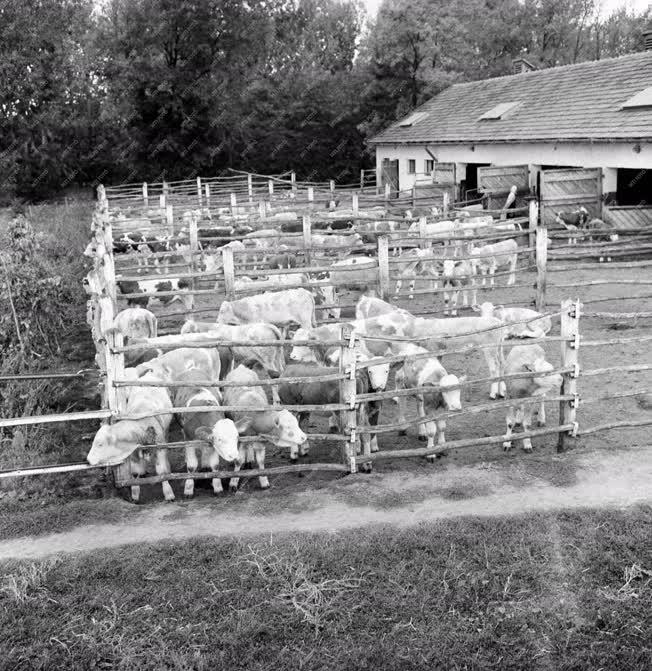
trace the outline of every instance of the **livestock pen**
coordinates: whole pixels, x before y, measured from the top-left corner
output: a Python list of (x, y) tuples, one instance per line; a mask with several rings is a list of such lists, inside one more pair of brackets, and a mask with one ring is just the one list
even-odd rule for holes
[[(504, 275), (496, 274), (497, 284), (480, 291), (495, 303), (529, 305), (534, 299), (540, 307), (553, 309), (552, 316), (560, 318), (560, 335), (540, 341), (555, 369), (564, 374), (564, 385), (560, 394), (546, 401), (560, 406), (559, 420), (554, 412), (548, 415), (553, 427), (528, 432), (535, 437), (558, 433), (561, 448), (575, 442), (571, 437), (593, 437), (615, 428), (629, 430), (635, 444), (641, 429), (651, 423), (632, 406), (649, 388), (630, 388), (588, 397), (582, 387), (582, 377), (613, 380), (625, 374), (641, 375), (649, 370), (650, 364), (636, 362), (638, 351), (627, 351), (627, 365), (602, 366), (599, 352), (602, 347), (635, 347), (650, 340), (648, 335), (608, 339), (600, 336), (599, 318), (585, 309), (590, 301), (604, 299), (581, 296), (581, 306), (575, 301), (557, 308), (567, 295), (576, 295), (580, 284), (575, 281), (578, 270), (585, 277), (591, 291), (606, 284), (590, 279), (596, 272), (624, 272), (626, 268), (611, 264), (579, 264), (574, 252), (582, 249), (582, 245), (574, 245), (572, 249), (546, 245), (550, 237), (555, 244), (559, 236), (531, 223), (536, 221), (536, 208), (531, 205), (528, 229), (520, 232), (483, 234), (487, 240), (510, 236), (520, 238), (518, 275), (521, 286), (503, 286)], [(198, 221), (189, 219), (190, 260), (169, 264), (165, 272), (143, 275), (144, 268), (134, 265), (122, 267), (113, 254), (113, 241), (119, 237), (112, 232), (109, 200), (101, 197), (94, 220), (93, 269), (89, 275), (89, 321), (92, 325), (104, 382), (104, 407), (94, 419), (116, 419), (125, 415), (119, 410), (121, 393), (129, 381), (121, 377), (122, 358), (127, 351), (118, 335), (108, 328), (120, 300), (129, 298), (128, 294), (121, 297), (116, 288), (117, 279), (151, 277), (164, 281), (185, 274), (192, 285), (190, 291), (201, 305), (191, 311), (173, 312), (167, 307), (158, 313), (168, 329), (174, 330), (180, 319), (192, 314), (216, 312), (221, 297), (244, 295), (249, 292), (235, 288), (235, 280), (248, 272), (247, 262), (237, 252), (232, 254), (233, 264), (228, 262), (229, 250), (223, 254), (224, 264), (213, 273), (198, 270), (202, 254)], [(317, 446), (301, 464), (286, 465), (287, 455), (269, 452), (270, 474), (280, 475), (313, 468), (349, 472), (376, 462), (441, 453), (443, 449), (416, 448), (404, 439), (394, 439), (393, 431), (423, 423), (428, 419), (413, 417), (402, 423), (398, 422), (393, 407), (386, 400), (396, 392), (377, 392), (354, 400), (358, 403), (376, 399), (385, 403), (384, 420), (375, 430), (380, 438), (380, 452), (352, 455), (351, 435), (373, 431), (349, 421), (343, 432), (334, 437), (319, 423), (312, 425)], [(487, 448), (504, 440), (504, 413), (509, 401), (484, 402), (481, 391), (492, 378), (482, 374), (472, 354), (478, 347), (454, 347), (454, 340), (440, 355), (447, 370), (468, 373), (469, 379), (462, 383), (465, 411), (450, 413), (446, 450), (458, 447), (479, 458)], [(406, 294), (394, 296), (394, 281), (400, 276), (400, 262), (392, 254), (393, 247), (405, 250), (427, 247), (444, 240), (429, 240), (424, 227), (442, 217), (406, 219), (396, 216), (394, 234), (370, 233), (375, 242), (363, 244), (363, 251), (370, 255), (365, 261), (372, 270), (372, 286), (383, 296), (419, 315), (436, 315), (443, 307), (432, 300), (443, 292), (443, 288), (416, 289), (413, 301)], [(315, 276), (331, 269), (332, 254), (342, 250), (312, 246), (313, 224), (323, 218), (318, 210), (308, 208), (301, 216), (302, 231), (293, 235), (299, 242), (295, 255), (302, 266), (281, 270), (262, 267), (259, 272), (264, 275), (304, 273)], [(182, 228), (185, 205), (167, 202), (157, 225), (152, 224), (152, 231), (166, 230), (175, 237)], [(276, 225), (284, 218), (273, 218), (274, 209), (288, 210), (288, 201), (267, 200), (264, 208), (252, 207), (246, 221), (257, 226)], [(343, 385), (354, 369), (364, 369), (365, 364), (357, 361), (355, 352), (362, 344), (359, 338), (349, 339), (341, 338), (337, 346), (341, 348), (340, 362), (352, 358), (352, 365), (337, 371)], [(627, 416), (607, 423), (599, 420), (615, 397), (620, 410), (627, 403)], [(550, 281), (549, 272), (572, 273), (573, 281), (560, 282), (560, 287)], [(639, 328), (648, 313), (639, 306), (630, 319)], [(4, 473), (2, 477), (44, 472), (27, 468)], [(388, 359), (395, 367), (410, 359), (410, 355), (396, 355)], [(340, 398), (339, 412), (350, 410), (351, 395)], [(116, 482), (127, 485), (131, 480), (124, 471), (116, 473)], [(579, 341), (577, 334), (580, 323), (592, 339)], [(632, 255), (633, 249), (622, 246), (611, 255)], [(595, 252), (614, 245), (595, 244), (583, 252)], [(170, 251), (150, 254), (149, 260), (171, 256)], [(172, 298), (177, 291), (154, 292), (162, 298)], [(50, 467), (87, 469), (88, 465), (74, 464)], [(567, 262), (567, 270), (554, 270), (557, 260)], [(287, 341), (261, 346), (278, 347), (297, 343)], [(310, 285), (327, 285), (327, 280), (310, 279)], [(239, 473), (242, 478), (258, 475), (258, 470)], [(177, 471), (171, 479), (186, 479), (187, 473)], [(416, 234), (407, 235), (410, 224), (418, 225)], [(262, 386), (268, 388), (278, 382), (264, 379)], [(171, 448), (183, 446), (183, 441), (172, 440)], [(471, 236), (470, 241), (483, 242), (483, 236)], [(560, 341), (561, 353), (554, 354), (555, 343)], [(214, 476), (210, 474), (197, 474), (197, 480)], [(339, 304), (350, 311), (354, 302)], [(119, 199), (114, 201), (118, 211), (123, 205)], [(232, 471), (222, 471), (223, 477), (231, 477)], [(582, 368), (576, 366), (581, 350)], [(609, 444), (616, 445), (619, 439), (609, 438)], [(595, 410), (588, 414), (583, 403)], [(400, 390), (406, 396), (415, 390)], [(646, 240), (647, 231), (637, 233)], [(154, 481), (139, 478), (140, 484)], [(571, 258), (559, 259), (564, 252)], [(368, 217), (360, 216), (358, 221), (362, 222)], [(133, 256), (125, 261), (133, 264)], [(142, 190), (135, 198), (142, 199)], [(615, 319), (614, 312), (606, 319)], [(578, 349), (578, 342), (587, 349)], [(518, 433), (511, 440), (520, 440)]]

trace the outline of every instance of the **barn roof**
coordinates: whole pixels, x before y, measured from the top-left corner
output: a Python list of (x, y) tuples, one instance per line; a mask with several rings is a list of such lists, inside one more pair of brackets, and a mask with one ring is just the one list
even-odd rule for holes
[(410, 114), (423, 113), (410, 125), (403, 125), (408, 118), (398, 121), (371, 139), (372, 143), (428, 143), (489, 142), (610, 141), (640, 139), (652, 139), (652, 105), (623, 108), (624, 103), (652, 85), (652, 50), (620, 57), (552, 68), (454, 85), (438, 94)]

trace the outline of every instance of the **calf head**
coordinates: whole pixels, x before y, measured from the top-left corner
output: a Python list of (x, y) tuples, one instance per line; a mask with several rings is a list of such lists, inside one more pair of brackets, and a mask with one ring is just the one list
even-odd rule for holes
[[(442, 377), (439, 383), (442, 390), (442, 396), (447, 409), (451, 411), (459, 411), (462, 409), (461, 404), (461, 390), (458, 386), (460, 384), (466, 380), (466, 376), (459, 377), (452, 374), (447, 374)], [(450, 388), (452, 387), (457, 387), (459, 388)]]
[(479, 305), (473, 305), (472, 308), (474, 311), (479, 312), (481, 317), (494, 317), (495, 306), (490, 302), (485, 302)]
[(282, 410), (275, 413), (274, 424), (272, 433), (264, 436), (267, 440), (280, 447), (290, 447), (290, 458), (293, 460), (298, 458), (298, 449), (307, 439), (306, 434), (300, 429), (297, 418), (293, 414), (287, 410)]
[(227, 301), (223, 301), (220, 307), (216, 321), (220, 323), (233, 324), (238, 324), (239, 322), (236, 316), (232, 306), (231, 302)]
[[(307, 363), (317, 361), (314, 351), (311, 347), (304, 345), (294, 345), (290, 353), (290, 359), (294, 361)], [(309, 333), (306, 329), (298, 328), (294, 334), (292, 340), (295, 341), (306, 341), (312, 339)]]
[(196, 437), (201, 440), (208, 442), (221, 458), (228, 462), (238, 461), (239, 457), (238, 444), (239, 435), (243, 434), (248, 429), (251, 424), (252, 419), (248, 417), (239, 420), (236, 422), (230, 419), (218, 419), (212, 428), (203, 427), (199, 427), (195, 433)]
[(551, 363), (542, 358), (537, 358), (534, 361), (524, 364), (524, 369), (534, 373), (541, 373), (541, 375), (531, 379), (535, 386), (547, 391), (557, 390), (561, 387), (563, 379), (561, 374), (546, 374), (554, 369)]
[(93, 466), (102, 465), (116, 465), (122, 463), (135, 451), (138, 444), (156, 444), (156, 429), (152, 426), (148, 426), (143, 436), (142, 431), (135, 429), (130, 435), (124, 436), (118, 441), (116, 430), (116, 425), (103, 424), (97, 432), (93, 440), (92, 446), (87, 456), (88, 463)]

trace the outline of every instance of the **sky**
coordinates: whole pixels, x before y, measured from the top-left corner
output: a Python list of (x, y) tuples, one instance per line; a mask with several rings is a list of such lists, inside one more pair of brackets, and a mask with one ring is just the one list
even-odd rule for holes
[[(652, 2), (652, 0), (602, 0), (602, 10), (601, 15), (604, 17), (608, 16), (615, 10), (623, 6), (629, 7), (638, 13), (644, 11)], [(382, 0), (363, 0), (366, 6), (368, 12), (371, 16), (375, 16)], [(400, 0), (392, 0), (395, 2), (400, 3)]]

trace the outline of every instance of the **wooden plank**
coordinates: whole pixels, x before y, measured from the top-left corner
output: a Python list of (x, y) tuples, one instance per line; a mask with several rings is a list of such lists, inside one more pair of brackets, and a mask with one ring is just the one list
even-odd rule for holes
[(389, 241), (388, 236), (381, 236), (377, 238), (378, 281), (379, 283), (379, 291), (380, 295), (383, 300), (388, 300), (390, 293), (389, 253)]
[(97, 419), (105, 419), (112, 416), (111, 410), (105, 409), (103, 410), (87, 411), (83, 411), (25, 417), (0, 419), (0, 428), (19, 426), (34, 425), (52, 423), (58, 423), (72, 421), (83, 421)]
[(545, 310), (546, 295), (546, 271), (547, 261), (548, 243), (547, 228), (539, 226), (535, 230), (536, 244), (536, 262), (537, 270), (536, 293), (535, 305), (537, 311), (542, 312)]
[(225, 246), (222, 249), (223, 270), (225, 287), (225, 292), (229, 300), (234, 300), (236, 296), (235, 293), (235, 268), (233, 250), (231, 247)]
[(356, 374), (355, 370), (356, 362), (355, 337), (349, 326), (343, 326), (341, 330), (341, 340), (348, 343), (340, 345), (339, 373), (346, 375), (340, 383), (340, 402), (346, 405), (348, 409), (345, 411), (346, 423), (345, 432), (348, 438), (347, 442), (343, 444), (343, 456), (344, 464), (351, 473), (356, 473), (356, 430), (357, 424), (356, 401)]

